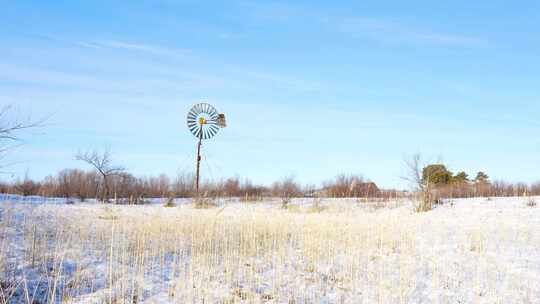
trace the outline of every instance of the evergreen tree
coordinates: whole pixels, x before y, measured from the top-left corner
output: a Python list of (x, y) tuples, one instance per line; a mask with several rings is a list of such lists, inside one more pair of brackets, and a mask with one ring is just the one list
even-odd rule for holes
[(422, 180), (424, 184), (429, 184), (437, 186), (440, 185), (444, 185), (449, 184), (453, 177), (453, 174), (447, 169), (445, 165), (441, 164), (433, 164), (427, 166), (423, 169), (422, 176)]
[(458, 183), (467, 183), (469, 181), (468, 174), (463, 171), (461, 171), (453, 177), (453, 182)]
[(487, 183), (489, 179), (489, 176), (485, 173), (481, 171), (477, 173), (475, 180), (476, 183)]

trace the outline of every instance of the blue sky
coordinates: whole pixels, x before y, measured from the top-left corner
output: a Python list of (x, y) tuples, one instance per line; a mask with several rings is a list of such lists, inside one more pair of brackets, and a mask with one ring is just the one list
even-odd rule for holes
[(317, 184), (339, 173), (361, 174), (384, 187), (403, 187), (403, 156), (420, 151), (428, 160), (442, 159), (452, 170), (485, 171), (494, 179), (530, 182), (540, 179), (540, 73), (540, 2), (536, 1), (438, 1), (369, 1), (336, 3), (329, 1), (229, 1), (219, 2), (181, 1), (1, 1), (0, 14), (0, 104), (15, 104), (19, 112), (36, 117), (50, 117), (45, 128), (24, 134), (26, 142), (2, 161), (12, 163), (7, 170), (20, 177), (27, 171), (38, 179), (64, 168), (85, 168), (73, 158), (78, 149), (111, 147), (115, 160), (136, 175), (175, 174), (180, 170), (194, 170), (195, 139), (188, 131), (184, 119), (191, 105), (201, 101), (212, 103), (228, 117), (229, 127), (204, 144), (203, 173), (207, 179), (238, 175), (263, 184), (293, 174), (300, 182)]

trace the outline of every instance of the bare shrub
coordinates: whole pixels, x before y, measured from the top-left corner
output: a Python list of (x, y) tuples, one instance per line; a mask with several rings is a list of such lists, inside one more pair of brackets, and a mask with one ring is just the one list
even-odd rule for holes
[(225, 197), (226, 196), (240, 196), (240, 182), (238, 177), (233, 177), (235, 178), (230, 178), (226, 180), (223, 184), (223, 189)]
[(17, 192), (24, 196), (26, 196), (37, 195), (40, 188), (40, 184), (30, 179), (27, 172), (23, 180), (16, 183), (14, 187)]
[(426, 187), (425, 191), (420, 192), (415, 204), (414, 207), (415, 212), (425, 212), (430, 211), (432, 210), (434, 205), (438, 204), (440, 202), (440, 198), (429, 188), (431, 187)]
[(99, 182), (96, 178), (95, 172), (87, 172), (76, 169), (66, 169), (59, 172), (56, 178), (51, 180), (47, 184), (47, 192), (50, 192), (52, 186), (56, 182), (57, 187), (56, 192), (58, 196), (69, 198), (77, 198), (83, 201), (90, 197), (95, 197)]
[(263, 199), (264, 194), (268, 192), (268, 188), (260, 185), (254, 185), (251, 180), (246, 178), (240, 186), (240, 195), (247, 198), (252, 201), (259, 201)]
[(176, 177), (172, 186), (172, 190), (176, 195), (178, 197), (188, 197), (192, 195), (195, 191), (195, 186), (194, 188), (195, 181), (195, 177), (192, 173), (179, 172)]
[(288, 197), (282, 197), (281, 200), (281, 205), (282, 209), (287, 209), (289, 205), (290, 202), (290, 198)]
[(539, 196), (540, 194), (540, 182), (537, 182), (532, 185), (531, 185), (529, 193), (532, 195)]
[(208, 197), (207, 193), (204, 194), (199, 196), (195, 198), (194, 199), (194, 208), (197, 209), (205, 209), (214, 208), (218, 206), (214, 199), (210, 197)]
[(535, 207), (537, 206), (537, 202), (536, 201), (533, 197), (529, 197), (527, 200), (526, 205), (528, 207)]
[(167, 208), (175, 207), (177, 206), (175, 202), (173, 197), (169, 197), (171, 198), (168, 198), (164, 205), (164, 207), (169, 207)]
[(336, 197), (340, 198), (347, 197), (362, 197), (366, 198), (379, 196), (381, 192), (375, 183), (364, 179), (362, 176), (356, 175), (352, 175), (340, 174), (333, 179), (335, 180), (328, 181), (323, 183), (324, 190), (329, 197)]
[(297, 197), (302, 195), (301, 188), (297, 182), (295, 181), (294, 177), (285, 177), (282, 181), (276, 182), (272, 185), (272, 194), (276, 197), (281, 198), (282, 208), (287, 208), (293, 197)]
[(439, 198), (434, 195), (430, 182), (424, 180), (422, 171), (424, 166), (422, 160), (421, 154), (417, 153), (409, 158), (405, 158), (404, 162), (407, 172), (405, 177), (403, 177), (406, 181), (410, 182), (416, 194), (414, 200), (414, 210), (417, 212), (425, 212), (429, 211), (433, 209), (433, 202)]

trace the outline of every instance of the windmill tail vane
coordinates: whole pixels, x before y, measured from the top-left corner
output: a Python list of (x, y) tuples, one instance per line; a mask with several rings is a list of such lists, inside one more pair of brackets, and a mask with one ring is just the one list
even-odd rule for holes
[(193, 135), (199, 139), (197, 147), (196, 184), (195, 186), (197, 195), (199, 194), (200, 168), (202, 140), (207, 140), (215, 136), (221, 128), (225, 128), (227, 124), (226, 123), (225, 115), (219, 112), (211, 105), (207, 103), (200, 103), (193, 106), (188, 113), (187, 118), (187, 124), (188, 128)]

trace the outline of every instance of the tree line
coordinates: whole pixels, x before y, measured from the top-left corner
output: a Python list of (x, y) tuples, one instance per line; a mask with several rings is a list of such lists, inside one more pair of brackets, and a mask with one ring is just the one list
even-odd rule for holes
[(530, 185), (525, 183), (511, 183), (503, 181), (491, 181), (489, 175), (482, 171), (477, 172), (472, 179), (465, 171), (460, 171), (455, 174), (446, 167), (446, 165), (438, 163), (425, 166), (422, 170), (421, 183), (432, 189), (432, 191), (436, 192), (438, 197), (445, 198), (487, 197), (494, 196), (504, 197), (515, 196), (521, 196), (540, 195), (540, 182), (535, 183)]
[[(145, 199), (168, 197), (183, 198), (195, 196), (195, 176), (190, 173), (180, 173), (172, 178), (164, 174), (146, 177), (138, 177), (117, 166), (113, 166), (108, 151), (101, 154), (93, 152), (89, 153), (77, 153), (77, 159), (83, 159), (86, 155), (95, 160), (105, 157), (110, 161), (97, 163), (108, 165), (97, 170), (65, 169), (40, 181), (33, 180), (26, 175), (23, 179), (19, 179), (9, 182), (0, 182), (0, 192), (28, 196), (60, 197), (77, 199), (83, 201), (90, 198), (102, 201), (111, 201), (136, 204), (143, 203)], [(201, 185), (201, 194), (211, 197), (239, 197), (248, 200), (255, 200), (267, 197), (292, 197), (373, 198), (383, 198), (387, 199), (406, 196), (410, 193), (404, 191), (379, 189), (376, 184), (358, 175), (342, 174), (322, 183), (320, 187), (313, 185), (302, 185), (292, 177), (287, 177), (268, 186), (255, 184), (248, 178), (232, 177), (214, 181), (203, 181)], [(432, 164), (421, 168), (419, 180), (440, 198), (540, 195), (540, 183), (529, 185), (522, 183), (509, 183), (501, 181), (491, 181), (487, 173), (479, 172), (471, 179), (465, 171), (454, 174), (443, 164)]]
[[(194, 175), (190, 173), (180, 173), (172, 178), (164, 174), (158, 176), (138, 177), (124, 171), (104, 175), (97, 170), (65, 169), (40, 181), (36, 181), (26, 176), (11, 182), (0, 182), (0, 192), (28, 196), (60, 197), (77, 199), (82, 201), (95, 198), (102, 201), (121, 200), (130, 203), (137, 203), (147, 198), (170, 197), (193, 197), (195, 193), (195, 184)], [(203, 181), (201, 185), (201, 193), (207, 196), (218, 197), (239, 197), (251, 200), (266, 197), (294, 197), (317, 196), (340, 197), (379, 197), (383, 191), (379, 190), (374, 183), (364, 184), (362, 177), (341, 175), (334, 180), (325, 182), (323, 189), (310, 185), (302, 185), (290, 176), (267, 186), (254, 184), (250, 179), (242, 179), (238, 176), (215, 181)]]

